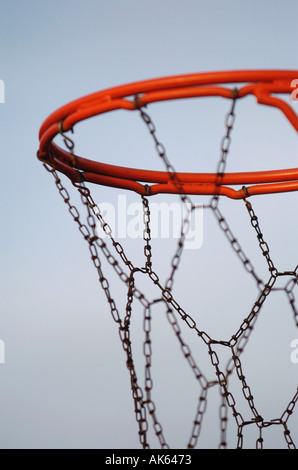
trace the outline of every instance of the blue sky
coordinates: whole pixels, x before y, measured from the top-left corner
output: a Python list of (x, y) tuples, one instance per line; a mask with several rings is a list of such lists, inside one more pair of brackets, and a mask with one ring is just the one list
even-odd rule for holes
[[(294, 0), (209, 1), (197, 0), (50, 0), (0, 0), (0, 78), (5, 84), (5, 103), (0, 105), (0, 147), (2, 163), (1, 204), (1, 298), (0, 337), (6, 345), (6, 364), (0, 364), (0, 448), (7, 448), (91, 448), (134, 448), (139, 446), (125, 361), (115, 326), (111, 319), (86, 247), (75, 227), (50, 177), (36, 158), (39, 126), (51, 112), (74, 99), (105, 88), (156, 77), (208, 71), (251, 69), (297, 69), (297, 29), (298, 3)], [(186, 253), (177, 294), (191, 310), (197, 308), (196, 290), (201, 290), (202, 323), (221, 336), (229, 333), (228, 321), (239, 326), (243, 317), (241, 309), (255, 301), (256, 289), (240, 267), (222, 238), (218, 238), (218, 227), (207, 219), (203, 246), (207, 252)], [(229, 102), (158, 104), (152, 107), (153, 116), (177, 168), (185, 171), (200, 167), (205, 171), (213, 171), (221, 136), (224, 132), (224, 117), (229, 108)], [(260, 334), (250, 352), (249, 372), (268, 417), (276, 417), (268, 405), (268, 396), (277, 410), (282, 410), (297, 386), (298, 366), (290, 362), (290, 341), (298, 337), (287, 302), (278, 299), (268, 303), (268, 324), (260, 322)], [(251, 98), (238, 108), (239, 130), (235, 134), (231, 166), (240, 169), (296, 166), (297, 135), (278, 111), (257, 107)], [(78, 130), (78, 150), (88, 156), (128, 166), (146, 165), (151, 168), (156, 165), (148, 137), (136, 116), (119, 113), (84, 122)], [(169, 354), (164, 360), (169, 376), (165, 381), (162, 367), (156, 371), (160, 381), (160, 405), (173, 447), (184, 447), (195, 407), (186, 405), (196, 399), (186, 376), (180, 379), (179, 362), (169, 366), (173, 346), (159, 325), (156, 342)], [(288, 196), (264, 198), (257, 203), (272, 244), (272, 252), (282, 269), (294, 269), (297, 257), (295, 208), (297, 194)], [(239, 204), (224, 202), (234, 229), (246, 234)], [(165, 258), (160, 270), (164, 273), (170, 264), (172, 244), (154, 244), (158, 258)], [(95, 188), (98, 202), (115, 202), (120, 193), (106, 188)], [(262, 262), (256, 255), (258, 247), (252, 238), (247, 242), (250, 255), (262, 272)], [(274, 430), (267, 446), (284, 446), (282, 435)], [(209, 431), (203, 435), (202, 447), (216, 445)], [(211, 407), (209, 419), (216, 426), (217, 409)], [(172, 407), (177, 396), (184, 397), (176, 408), (176, 421)], [(134, 253), (142, 247), (127, 240), (129, 249)], [(254, 367), (261, 357), (267, 356), (260, 368)], [(129, 193), (128, 202), (137, 200)], [(249, 443), (254, 442), (254, 436), (248, 436)], [(292, 430), (297, 439), (298, 427)]]

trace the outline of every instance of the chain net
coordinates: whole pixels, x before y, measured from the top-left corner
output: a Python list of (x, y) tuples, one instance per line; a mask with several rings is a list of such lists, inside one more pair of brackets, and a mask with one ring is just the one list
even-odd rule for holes
[[(116, 240), (111, 228), (104, 218), (89, 189), (84, 182), (73, 184), (80, 196), (82, 205), (86, 212), (86, 222), (83, 222), (78, 209), (71, 201), (70, 194), (62, 182), (55, 168), (44, 162), (44, 166), (53, 176), (58, 190), (80, 232), (88, 245), (91, 257), (108, 304), (111, 315), (119, 331), (119, 336), (124, 352), (129, 376), (140, 445), (144, 448), (150, 448), (149, 431), (152, 427), (160, 448), (169, 448), (153, 397), (152, 360), (153, 356), (152, 339), (152, 326), (153, 306), (158, 304), (163, 306), (166, 316), (180, 347), (181, 352), (197, 383), (198, 389), (197, 407), (193, 419), (187, 444), (187, 448), (197, 448), (199, 438), (207, 408), (208, 394), (211, 388), (217, 387), (219, 391), (219, 448), (228, 448), (227, 431), (229, 419), (233, 420), (236, 427), (236, 447), (240, 449), (244, 447), (244, 429), (250, 425), (257, 428), (256, 448), (264, 448), (264, 430), (271, 426), (280, 426), (285, 444), (290, 449), (296, 449), (290, 426), (298, 399), (298, 390), (294, 390), (279, 417), (272, 417), (266, 420), (256, 405), (251, 386), (246, 377), (242, 359), (252, 332), (266, 299), (275, 288), (275, 283), (280, 276), (288, 275), (290, 279), (283, 288), (294, 316), (294, 323), (298, 327), (298, 311), (295, 306), (294, 288), (298, 282), (298, 267), (285, 273), (278, 270), (271, 256), (268, 244), (264, 238), (257, 215), (248, 197), (243, 200), (247, 212), (261, 252), (267, 263), (267, 278), (262, 280), (237, 239), (219, 207), (220, 197), (217, 193), (211, 196), (209, 204), (204, 205), (204, 210), (211, 212), (243, 268), (256, 283), (258, 291), (257, 299), (238, 328), (230, 338), (224, 341), (212, 338), (178, 302), (174, 294), (174, 280), (182, 257), (187, 231), (189, 227), (191, 214), (198, 209), (189, 196), (181, 191), (179, 197), (187, 209), (182, 222), (180, 236), (175, 253), (171, 260), (170, 273), (164, 284), (153, 268), (150, 215), (150, 204), (147, 196), (140, 196), (143, 209), (143, 234), (144, 262), (142, 266), (136, 266), (128, 257), (122, 245)], [(135, 300), (141, 304), (143, 311), (143, 335), (144, 385), (140, 383), (135, 364), (131, 327)], [(138, 104), (138, 97), (134, 99), (142, 120), (152, 138), (157, 154), (162, 161), (173, 182), (181, 190), (178, 176), (167, 155), (166, 149), (157, 136), (156, 127), (147, 111)], [(225, 170), (231, 142), (231, 136), (235, 119), (235, 107), (237, 100), (237, 89), (225, 122), (225, 134), (222, 140), (220, 156), (217, 168), (216, 187), (220, 187)], [(204, 345), (214, 372), (211, 381), (200, 367), (200, 360), (183, 337), (182, 326), (186, 328)], [(127, 293), (126, 304), (124, 309), (118, 307), (112, 294), (110, 284), (103, 270), (102, 258), (108, 262), (124, 285)], [(150, 300), (137, 285), (136, 278), (137, 273), (147, 276), (150, 281), (159, 290), (159, 297)], [(236, 376), (249, 410), (249, 418), (244, 417), (238, 406), (230, 383), (232, 376)], [(73, 156), (74, 164), (78, 168), (75, 158), (74, 141), (60, 131), (66, 146)], [(228, 350), (229, 360), (223, 364), (215, 348), (219, 345)], [(105, 234), (105, 238), (98, 234), (98, 223)]]

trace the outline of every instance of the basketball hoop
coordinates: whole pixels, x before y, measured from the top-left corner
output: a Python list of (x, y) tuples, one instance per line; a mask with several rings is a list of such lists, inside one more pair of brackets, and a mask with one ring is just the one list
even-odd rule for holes
[[(297, 71), (243, 71), (241, 72), (229, 72), (197, 74), (150, 80), (108, 89), (77, 100), (63, 107), (51, 115), (42, 125), (39, 136), (40, 141), (39, 158), (50, 164), (76, 182), (84, 181), (109, 186), (132, 190), (142, 195), (152, 195), (160, 193), (211, 194), (217, 193), (216, 174), (188, 173), (178, 173), (179, 188), (173, 181), (168, 172), (133, 169), (96, 162), (76, 155), (77, 169), (73, 164), (73, 155), (57, 146), (53, 141), (57, 134), (71, 130), (77, 123), (96, 115), (119, 109), (135, 111), (155, 102), (209, 96), (218, 96), (228, 99), (234, 99), (237, 92), (237, 100), (253, 94), (257, 99), (258, 103), (274, 107), (282, 111), (296, 131), (298, 131), (298, 117), (290, 105), (273, 94), (284, 94), (289, 96), (293, 90), (291, 83), (297, 76)], [(223, 176), (219, 194), (238, 199), (250, 195), (289, 191), (296, 191), (298, 187), (298, 168), (284, 170), (238, 173), (228, 173)], [(232, 189), (230, 185), (246, 185), (254, 184), (245, 191)], [(227, 84), (232, 84), (234, 88), (228, 88)], [(239, 89), (234, 87), (240, 83)]]
[[(197, 445), (206, 408), (207, 395), (211, 387), (217, 386), (221, 394), (220, 412), (221, 448), (226, 447), (227, 413), (231, 412), (237, 428), (237, 448), (244, 446), (243, 428), (251, 424), (258, 428), (257, 448), (263, 448), (263, 430), (276, 424), (282, 428), (288, 448), (296, 448), (289, 426), (298, 398), (298, 390), (290, 391), (290, 400), (280, 417), (269, 420), (264, 419), (258, 410), (243, 370), (241, 359), (252, 330), (268, 296), (274, 289), (275, 282), (279, 276), (289, 276), (290, 280), (283, 289), (293, 312), (295, 325), (298, 326), (298, 312), (295, 306), (293, 288), (298, 282), (297, 263), (287, 271), (280, 271), (275, 264), (249, 197), (264, 194), (298, 191), (298, 168), (232, 173), (225, 172), (235, 118), (235, 103), (251, 94), (255, 96), (259, 104), (269, 106), (281, 111), (294, 130), (298, 133), (298, 115), (281, 95), (288, 99), (293, 91), (292, 82), (298, 78), (298, 71), (263, 70), (203, 73), (170, 77), (144, 81), (112, 88), (81, 98), (64, 106), (49, 116), (40, 128), (38, 157), (53, 176), (58, 190), (70, 213), (87, 243), (113, 318), (119, 330), (120, 339), (126, 356), (126, 365), (129, 372), (140, 441), (143, 448), (148, 448), (148, 415), (152, 418), (154, 432), (162, 448), (168, 447), (152, 396), (153, 384), (151, 374), (151, 332), (152, 304), (157, 303), (164, 305), (167, 318), (179, 343), (182, 353), (193, 373), (200, 389), (196, 413), (187, 446), (192, 449)], [(182, 255), (190, 214), (198, 209), (190, 200), (190, 195), (211, 195), (210, 204), (205, 207), (211, 210), (217, 222), (243, 267), (255, 281), (258, 291), (257, 300), (234, 334), (228, 340), (216, 340), (200, 328), (200, 324), (176, 300), (173, 283)], [(225, 123), (225, 134), (222, 141), (221, 152), (216, 173), (198, 173), (176, 172), (168, 157), (164, 146), (157, 137), (156, 128), (147, 110), (150, 104), (164, 101), (217, 96), (231, 101), (231, 105)], [(165, 171), (157, 171), (119, 166), (87, 159), (76, 154), (74, 141), (67, 133), (82, 121), (97, 115), (120, 109), (138, 112), (153, 140), (157, 154), (164, 163)], [(122, 245), (118, 242), (94, 201), (87, 183), (91, 183), (133, 191), (141, 196), (144, 218), (144, 265), (138, 267), (129, 260)], [(178, 194), (183, 202), (188, 202), (188, 210), (181, 226), (181, 235), (170, 268), (170, 274), (164, 285), (152, 266), (150, 218), (150, 206), (147, 197), (161, 193)], [(263, 280), (245, 253), (219, 208), (220, 196), (243, 200), (262, 254), (267, 265), (268, 277)], [(143, 388), (139, 383), (134, 361), (130, 331), (134, 299), (138, 300), (144, 311), (144, 348), (145, 384)], [(197, 359), (182, 337), (180, 322), (188, 327), (204, 344), (215, 372), (216, 380), (209, 380), (197, 363)], [(111, 294), (109, 283), (103, 272), (99, 251), (127, 288), (127, 301), (124, 315), (119, 311)], [(250, 419), (244, 419), (237, 407), (229, 381), (233, 374), (237, 376), (251, 414)], [(66, 175), (79, 192), (87, 217), (87, 223), (82, 223), (78, 209), (70, 202), (70, 194), (60, 180), (59, 173)], [(160, 297), (150, 302), (138, 287), (135, 278), (136, 273), (145, 274), (160, 292)], [(231, 359), (225, 366), (221, 366), (215, 347), (219, 343), (231, 353)], [(109, 239), (112, 249), (97, 233), (97, 221)], [(59, 134), (64, 140), (65, 148), (60, 148), (54, 140)]]

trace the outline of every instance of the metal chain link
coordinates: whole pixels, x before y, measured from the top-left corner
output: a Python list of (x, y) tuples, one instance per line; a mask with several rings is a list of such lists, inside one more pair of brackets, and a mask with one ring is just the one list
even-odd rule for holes
[(150, 218), (150, 211), (148, 199), (144, 196), (141, 196), (142, 200), (143, 208), (143, 221), (144, 225), (143, 236), (143, 240), (145, 241), (144, 252), (146, 259), (145, 267), (147, 272), (152, 272), (152, 249), (150, 243), (151, 239)]
[(270, 256), (270, 251), (267, 242), (265, 242), (262, 231), (261, 231), (258, 219), (252, 206), (251, 202), (244, 199), (244, 201), (250, 217), (252, 226), (253, 226), (257, 234), (257, 238), (263, 255), (266, 259), (270, 273), (273, 275), (277, 275), (277, 269), (276, 269), (272, 260)]
[(294, 318), (297, 328), (298, 326), (298, 310), (295, 304), (295, 297), (292, 291), (294, 288), (298, 283), (298, 279), (296, 271), (297, 267), (293, 273), (294, 277), (287, 284), (284, 289), (294, 314)]
[[(254, 416), (254, 422), (260, 427), (263, 420), (256, 409), (251, 391), (242, 372), (242, 367), (239, 357), (247, 343), (255, 322), (265, 300), (273, 288), (277, 271), (269, 254), (269, 248), (263, 237), (258, 221), (250, 203), (245, 199), (246, 206), (251, 217), (251, 222), (257, 233), (261, 250), (267, 261), (271, 275), (267, 284), (258, 276), (252, 264), (244, 252), (218, 207), (220, 187), (224, 174), (231, 143), (231, 133), (235, 120), (235, 107), (238, 96), (238, 91), (236, 88), (230, 112), (226, 115), (226, 133), (222, 140), (221, 151), (221, 157), (217, 167), (216, 185), (219, 189), (212, 198), (209, 206), (217, 219), (220, 226), (246, 270), (255, 278), (258, 287), (261, 291), (260, 295), (248, 317), (244, 320), (237, 332), (225, 345), (230, 346), (233, 351), (233, 356), (226, 370), (226, 375), (218, 368), (219, 360), (215, 351), (211, 349), (212, 340), (207, 334), (198, 330), (195, 321), (176, 303), (171, 294), (174, 272), (179, 263), (183, 248), (184, 241), (182, 236), (179, 242), (177, 251), (172, 261), (173, 271), (164, 288), (160, 286), (164, 299), (174, 307), (184, 321), (185, 319), (190, 327), (194, 328), (208, 346), (212, 365), (215, 367), (218, 378), (218, 382), (223, 388), (222, 394), (224, 402), (221, 406), (221, 448), (226, 446), (225, 438), (227, 417), (226, 405), (231, 408), (238, 425), (238, 448), (242, 448), (243, 442), (242, 428), (246, 423), (240, 413), (236, 410), (234, 396), (226, 389), (227, 378), (235, 367), (239, 378), (242, 383), (243, 394)], [(182, 201), (184, 201), (183, 189), (175, 170), (167, 158), (165, 147), (158, 139), (156, 133), (156, 128), (150, 116), (139, 107), (140, 114), (154, 140), (157, 152), (164, 162), (170, 176), (177, 186), (178, 192), (182, 192)], [(259, 448), (263, 448), (263, 439), (260, 432), (260, 436), (257, 442)], [(196, 430), (190, 441), (190, 447), (196, 440)], [(192, 211), (194, 206), (188, 197), (188, 200)], [(237, 356), (233, 349), (236, 345)], [(225, 342), (217, 342), (223, 344)]]
[(219, 412), (220, 424), (220, 440), (219, 449), (226, 449), (227, 447), (227, 436), (228, 416), (228, 407), (223, 393), (221, 393), (222, 400), (221, 403)]
[(173, 287), (175, 273), (179, 265), (184, 245), (185, 239), (190, 223), (190, 215), (194, 207), (192, 202), (188, 195), (185, 194), (182, 184), (173, 165), (169, 161), (164, 144), (158, 139), (156, 132), (156, 127), (148, 113), (144, 111), (143, 107), (139, 103), (138, 97), (135, 97), (135, 104), (154, 142), (157, 153), (163, 162), (169, 176), (177, 188), (178, 193), (186, 213), (181, 228), (180, 238), (177, 247), (176, 252), (172, 260), (171, 267), (172, 267), (170, 275), (165, 284), (166, 290), (171, 291)]
[(262, 289), (264, 285), (263, 281), (257, 274), (254, 267), (249, 259), (244, 252), (239, 242), (233, 233), (228, 223), (223, 215), (217, 206), (217, 202), (215, 207), (210, 206), (218, 222), (220, 227), (224, 233), (230, 244), (232, 248), (240, 260), (243, 266), (247, 272), (253, 276), (257, 283), (258, 288)]
[(232, 132), (236, 117), (235, 112), (235, 108), (238, 97), (238, 90), (234, 89), (234, 98), (232, 102), (231, 108), (225, 119), (226, 133), (222, 140), (221, 149), (221, 154), (217, 169), (215, 184), (218, 189), (217, 190), (211, 200), (209, 207), (213, 212), (218, 222), (221, 229), (224, 233), (230, 243), (232, 248), (235, 252), (242, 263), (246, 271), (252, 275), (256, 281), (259, 288), (262, 288), (263, 282), (256, 272), (252, 264), (244, 252), (239, 242), (233, 233), (227, 221), (218, 207), (219, 203), (219, 196), (220, 186), (223, 179), (226, 167), (228, 154), (230, 150), (231, 142), (231, 132)]
[(147, 441), (148, 423), (146, 415), (143, 392), (141, 388), (138, 384), (134, 363), (133, 362), (130, 335), (130, 321), (131, 317), (134, 287), (134, 275), (132, 273), (129, 279), (129, 286), (127, 294), (126, 315), (124, 321), (124, 325), (121, 329), (122, 335), (122, 345), (127, 354), (127, 364), (126, 364), (130, 374), (132, 393), (134, 401), (136, 418), (139, 428), (139, 438), (143, 448), (149, 448)]
[[(165, 300), (173, 305), (184, 320), (187, 319), (192, 328), (196, 329), (199, 336), (203, 338), (208, 346), (212, 365), (216, 368), (216, 372), (219, 378), (219, 382), (223, 388), (223, 395), (232, 411), (234, 416), (243, 419), (240, 414), (236, 411), (234, 398), (230, 392), (226, 388), (226, 379), (222, 380), (223, 373), (218, 368), (219, 361), (216, 353), (211, 347), (211, 338), (207, 336), (202, 332), (197, 329), (196, 324), (193, 319), (186, 314), (181, 308), (172, 297), (170, 291), (167, 287), (172, 288), (174, 272), (179, 263), (181, 256), (184, 243), (183, 235), (179, 242), (177, 251), (173, 259), (172, 264), (173, 268), (172, 273), (166, 284), (166, 288), (162, 289)], [(225, 219), (218, 208), (218, 193), (211, 200), (210, 207), (218, 220), (220, 226), (229, 240), (234, 250), (241, 260), (245, 268), (254, 276), (259, 287), (264, 282), (258, 277), (251, 263), (244, 253), (239, 243), (234, 236)], [(221, 158), (218, 165), (217, 172), (216, 184), (220, 189), (220, 184), (225, 170), (227, 157), (231, 142), (231, 133), (235, 119), (235, 106), (238, 94), (235, 90), (235, 96), (233, 100), (231, 109), (226, 118), (226, 134), (222, 141), (222, 145)], [(174, 168), (170, 163), (166, 155), (166, 151), (164, 145), (160, 143), (156, 135), (156, 128), (150, 116), (139, 107), (141, 116), (154, 140), (158, 154), (164, 160), (168, 173), (175, 183), (180, 192), (183, 192), (178, 178)], [(243, 392), (253, 412), (258, 415), (253, 404), (251, 394), (247, 392), (249, 388), (246, 382), (243, 386)], [(224, 433), (226, 417), (223, 415), (221, 424), (222, 434), (222, 445), (225, 446)], [(196, 441), (195, 436), (197, 432), (195, 426), (195, 430), (189, 445)], [(189, 198), (188, 199), (191, 208), (194, 207)], [(242, 326), (240, 337), (245, 330)], [(182, 234), (185, 232), (182, 227)], [(184, 203), (186, 199), (182, 199)]]
[(164, 436), (162, 427), (160, 423), (157, 418), (156, 411), (156, 407), (152, 399), (151, 395), (153, 387), (153, 382), (151, 373), (152, 359), (151, 332), (151, 322), (152, 318), (151, 313), (151, 306), (147, 306), (144, 311), (144, 323), (143, 327), (145, 334), (145, 341), (143, 347), (144, 354), (145, 358), (145, 390), (146, 398), (144, 402), (146, 405), (153, 421), (153, 427), (156, 435), (159, 441), (161, 448), (169, 448)]
[[(128, 299), (126, 309), (126, 316), (124, 326), (114, 300), (111, 296), (109, 282), (103, 274), (100, 261), (95, 243), (101, 241), (101, 248), (106, 244), (96, 235), (96, 224), (91, 210), (94, 209), (94, 202), (91, 198), (90, 191), (83, 183), (79, 184), (75, 184), (81, 195), (81, 199), (87, 210), (87, 222), (93, 233), (92, 238), (89, 229), (86, 225), (81, 223), (79, 213), (75, 206), (71, 205), (69, 193), (62, 184), (55, 169), (44, 164), (45, 168), (52, 173), (55, 179), (55, 183), (62, 198), (67, 205), (74, 220), (78, 225), (80, 231), (89, 244), (92, 261), (98, 272), (100, 282), (108, 301), (113, 319), (119, 325), (119, 334), (123, 348), (126, 354), (127, 358), (126, 364), (130, 375), (132, 394), (135, 406), (135, 414), (139, 429), (139, 438), (143, 448), (149, 448), (147, 441), (148, 422), (146, 416), (146, 410), (143, 401), (143, 393), (138, 384), (132, 353), (129, 326), (129, 320), (131, 309), (133, 286), (133, 280), (132, 276), (125, 279), (128, 283)], [(67, 146), (72, 152), (74, 148), (71, 138), (67, 138)], [(113, 258), (112, 265), (118, 266), (117, 261)], [(127, 265), (131, 265), (125, 257), (124, 259)], [(108, 225), (104, 223), (105, 228)], [(122, 278), (124, 273), (121, 272)]]
[(235, 115), (235, 108), (238, 97), (238, 90), (234, 88), (234, 99), (233, 97), (231, 108), (225, 119), (226, 133), (222, 140), (221, 145), (221, 156), (217, 166), (215, 185), (217, 188), (214, 195), (211, 199), (210, 205), (212, 209), (216, 209), (218, 205), (219, 199), (219, 194), (220, 188), (224, 175), (226, 167), (228, 154), (230, 149), (231, 141), (231, 132), (232, 132), (236, 116)]
[(298, 401), (298, 388), (297, 386), (297, 390), (293, 398), (290, 402), (280, 419), (281, 424), (284, 426), (284, 435), (289, 449), (296, 449), (295, 443), (294, 442), (291, 436), (290, 431), (287, 426), (287, 423), (289, 419), (292, 415), (295, 407)]

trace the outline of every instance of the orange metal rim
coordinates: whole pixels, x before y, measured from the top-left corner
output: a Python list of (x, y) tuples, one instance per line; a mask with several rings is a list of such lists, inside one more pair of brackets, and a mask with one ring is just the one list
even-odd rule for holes
[[(294, 129), (298, 133), (298, 117), (292, 106), (286, 101), (274, 95), (285, 94), (288, 99), (293, 91), (293, 83), (297, 83), (298, 71), (266, 70), (216, 72), (185, 75), (142, 81), (107, 89), (76, 100), (62, 107), (50, 115), (40, 127), (38, 158), (54, 167), (66, 175), (74, 182), (85, 181), (97, 184), (131, 190), (144, 195), (151, 195), (161, 193), (210, 194), (220, 194), (235, 199), (239, 199), (252, 195), (298, 190), (298, 168), (282, 170), (225, 174), (221, 181), (220, 189), (216, 183), (216, 173), (177, 173), (179, 188), (173, 181), (167, 172), (130, 168), (112, 165), (91, 160), (78, 156), (74, 158), (72, 153), (59, 147), (53, 140), (62, 130), (64, 134), (75, 127), (77, 123), (97, 115), (119, 109), (134, 110), (154, 102), (208, 96), (220, 96), (227, 99), (233, 99), (237, 87), (237, 98), (242, 98), (250, 94), (255, 96), (258, 103), (277, 108), (282, 112)], [(233, 189), (231, 185), (244, 185), (253, 184), (245, 189)], [(76, 160), (77, 167), (73, 166)]]

